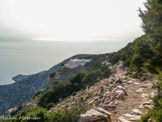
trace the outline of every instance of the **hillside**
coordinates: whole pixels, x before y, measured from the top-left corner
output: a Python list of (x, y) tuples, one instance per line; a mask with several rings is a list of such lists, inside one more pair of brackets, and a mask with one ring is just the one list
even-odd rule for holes
[(92, 55), (88, 55), (82, 54), (84, 55), (76, 55), (69, 58), (58, 64), (54, 66), (48, 70), (46, 71), (42, 71), (42, 72), (30, 75), (20, 75), (13, 77), (13, 80), (15, 80), (15, 83), (7, 85), (0, 85), (0, 115), (2, 115), (5, 111), (26, 101), (27, 101), (33, 97), (35, 93), (39, 91), (45, 87), (46, 85), (50, 74), (54, 72), (59, 70), (61, 66), (61, 65), (66, 63), (71, 59), (75, 58), (79, 58), (91, 56)]
[[(143, 25), (142, 27), (145, 33), (144, 35), (136, 39), (125, 47), (116, 52), (110, 54), (96, 55), (82, 58), (85, 60), (92, 60), (83, 66), (82, 66), (78, 73), (70, 77), (67, 81), (63, 81), (65, 76), (63, 75), (73, 72), (71, 69), (66, 69), (68, 64), (64, 64), (59, 70), (50, 72), (49, 76), (52, 76), (49, 80), (49, 89), (44, 89), (37, 94), (36, 94), (34, 98), (10, 110), (7, 114), (20, 119), (15, 119), (14, 122), (35, 120), (41, 122), (90, 122), (94, 121), (99, 122), (103, 121), (108, 122), (139, 122), (137, 121), (146, 122), (162, 122), (162, 23), (162, 4), (161, 0), (149, 0), (144, 4), (146, 8), (145, 12), (139, 9), (139, 15), (143, 21)], [(78, 60), (75, 56), (74, 60)], [(63, 82), (58, 83), (59, 80)]]
[[(79, 118), (81, 122), (87, 120), (88, 121), (96, 117), (89, 117), (85, 112), (94, 108), (102, 108), (107, 111), (112, 113), (110, 117), (113, 122), (118, 121), (124, 122), (130, 120), (139, 121), (143, 115), (147, 113), (153, 106), (152, 98), (157, 94), (157, 89), (154, 81), (158, 81), (150, 74), (146, 73), (141, 74), (141, 79), (136, 78), (132, 78), (134, 72), (131, 72), (128, 68), (124, 67), (123, 63), (119, 62), (118, 64), (112, 65), (108, 62), (103, 61), (102, 65), (108, 66), (111, 71), (111, 75), (105, 77), (93, 84), (88, 87), (83, 88), (82, 90), (77, 90), (74, 95), (73, 92), (70, 93), (66, 96), (62, 97), (63, 94), (67, 93), (67, 91), (71, 90), (70, 85), (66, 86), (67, 83), (60, 83), (56, 86), (60, 89), (50, 90), (43, 95), (37, 96), (32, 100), (26, 103), (25, 103), (18, 107), (13, 109), (7, 114), (15, 115), (18, 117), (25, 115), (26, 117), (30, 115), (37, 116), (41, 118), (43, 117), (42, 121), (51, 121), (55, 120), (63, 122), (65, 118), (65, 122), (78, 121)], [(76, 78), (79, 83), (78, 75), (76, 75), (69, 81), (75, 81)], [(49, 96), (54, 91), (53, 97)], [(43, 115), (39, 116), (41, 111)], [(56, 96), (59, 97), (58, 102)], [(41, 106), (46, 109), (38, 107)], [(67, 90), (64, 92), (63, 92), (66, 88)], [(60, 85), (60, 88), (57, 86)], [(94, 114), (93, 112), (90, 114)], [(58, 95), (57, 92), (55, 92), (58, 91)], [(46, 101), (43, 100), (46, 99)], [(102, 117), (97, 117), (100, 118)]]

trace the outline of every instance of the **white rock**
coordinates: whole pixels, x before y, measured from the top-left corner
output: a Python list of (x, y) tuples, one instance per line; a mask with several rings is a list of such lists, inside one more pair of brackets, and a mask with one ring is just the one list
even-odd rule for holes
[(143, 105), (139, 105), (138, 109), (139, 107), (139, 109), (143, 109)]
[(117, 95), (122, 94), (124, 94), (124, 91), (122, 90), (116, 90), (115, 92)]
[(92, 104), (94, 101), (94, 99), (90, 101), (89, 104)]
[(134, 85), (141, 85), (143, 83), (135, 82)]
[(137, 121), (141, 119), (141, 116), (137, 115), (125, 114), (121, 115), (126, 118), (128, 120), (133, 121)]
[(140, 89), (136, 90), (136, 93), (144, 92), (143, 91), (144, 88), (138, 88)]
[(157, 95), (153, 92), (150, 94), (151, 99), (152, 98)]
[(116, 105), (120, 102), (117, 100), (113, 103)]
[(122, 80), (122, 83), (127, 83), (127, 80)]
[(81, 116), (81, 117), (79, 121), (80, 122), (90, 121), (94, 121), (100, 119), (101, 117), (101, 119), (105, 118), (109, 118), (110, 120), (110, 117), (111, 113), (107, 111), (102, 108), (94, 108), (96, 109), (91, 109), (84, 114), (79, 115)]
[(117, 119), (121, 122), (132, 122), (127, 120), (123, 117), (123, 116), (121, 116)]
[(144, 105), (145, 109), (146, 108), (152, 109), (153, 107), (153, 105)]
[(152, 103), (152, 101), (146, 101), (142, 103), (144, 105), (142, 106), (147, 105), (151, 105)]
[(136, 81), (136, 79), (132, 79), (132, 81)]
[(138, 109), (132, 109), (131, 111), (136, 114), (140, 115), (144, 114)]
[(131, 99), (131, 102), (135, 101), (133, 100), (135, 99)]
[(131, 80), (126, 83), (131, 84), (134, 82)]
[(119, 89), (126, 89), (120, 85), (116, 87)]
[(144, 92), (141, 96), (142, 98), (147, 97), (148, 97), (148, 94), (144, 94)]

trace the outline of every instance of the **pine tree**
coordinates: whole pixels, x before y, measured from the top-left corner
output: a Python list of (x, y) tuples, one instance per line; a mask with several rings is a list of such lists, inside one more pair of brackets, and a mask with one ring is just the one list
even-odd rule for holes
[(139, 8), (140, 13), (139, 17), (140, 16), (143, 22), (143, 23), (142, 27), (146, 35), (146, 38), (148, 42), (149, 46), (153, 53), (151, 57), (149, 57), (147, 62), (145, 64), (146, 69), (152, 73), (160, 74), (162, 69), (162, 0), (146, 0), (148, 1), (144, 4), (147, 10), (143, 11), (140, 9)]

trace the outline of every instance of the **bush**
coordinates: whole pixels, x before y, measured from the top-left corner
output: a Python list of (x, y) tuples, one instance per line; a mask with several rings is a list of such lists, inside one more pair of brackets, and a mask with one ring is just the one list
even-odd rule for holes
[(78, 122), (78, 121), (80, 117), (81, 116), (74, 111), (70, 110), (66, 110), (64, 111), (59, 111), (53, 114), (50, 114), (49, 117), (49, 121), (54, 122)]
[(34, 98), (40, 94), (42, 92), (40, 91), (39, 91), (36, 93), (35, 94), (33, 97)]
[(88, 73), (87, 72), (84, 78), (83, 79), (83, 83), (87, 85), (92, 84), (96, 82), (100, 79), (101, 75), (98, 71), (92, 71)]
[(56, 72), (54, 72), (50, 74), (50, 78), (52, 78), (56, 76)]
[(82, 82), (82, 80), (85, 74), (83, 73), (78, 73), (76, 76), (72, 77), (69, 81), (65, 82), (61, 82), (55, 85), (53, 89), (54, 90), (49, 91), (41, 97), (38, 103), (39, 106), (43, 107), (48, 109), (50, 106), (48, 106), (48, 104), (51, 105), (50, 103), (54, 103), (54, 104), (58, 102), (59, 102), (60, 99), (63, 99), (73, 94), (74, 96), (74, 92), (75, 93), (83, 88), (84, 88), (84, 86)]
[[(47, 111), (46, 110), (39, 107), (34, 107), (36, 108), (30, 108), (26, 109), (22, 112), (14, 117), (19, 118), (21, 119), (13, 120), (11, 121), (16, 122), (21, 122), (19, 121), (24, 122), (78, 122), (79, 118), (80, 118), (80, 114), (76, 111), (76, 109), (67, 110), (63, 111), (58, 111), (55, 113), (47, 113)], [(30, 120), (24, 119), (28, 117), (32, 117), (31, 118), (37, 117), (39, 119), (35, 120), (29, 119)]]
[(105, 77), (109, 77), (111, 73), (110, 71), (112, 71), (108, 68), (102, 72), (102, 76)]
[(47, 108), (46, 109), (48, 110), (55, 105), (54, 104), (52, 101), (51, 103), (49, 103), (47, 104)]
[(146, 80), (146, 76), (142, 76), (140, 79), (141, 81), (145, 81)]
[[(40, 99), (38, 103), (39, 106), (49, 109), (51, 104), (50, 104), (48, 103), (53, 103), (56, 104), (61, 99), (63, 99), (71, 95), (75, 95), (77, 91), (81, 90), (86, 88), (86, 86), (90, 86), (97, 82), (101, 79), (109, 76), (110, 74), (110, 70), (107, 65), (99, 64), (98, 62), (92, 69), (86, 73), (79, 73), (70, 79), (69, 81), (65, 82), (61, 82), (57, 84), (56, 83), (53, 89), (54, 90), (49, 91), (43, 95)], [(47, 105), (49, 104), (49, 106)]]
[[(31, 122), (35, 121), (38, 122), (43, 122), (48, 121), (48, 115), (45, 109), (39, 108), (40, 107), (37, 107), (33, 108), (29, 108), (25, 110), (19, 114), (14, 117), (20, 118), (16, 120), (12, 120), (15, 122), (21, 122), (19, 121), (24, 122), (28, 122), (26, 121)], [(34, 120), (30, 119), (28, 120), (24, 118), (28, 118), (26, 117), (31, 117), (32, 118), (36, 117), (40, 119)]]
[(51, 102), (55, 103), (59, 102), (59, 99), (62, 99), (72, 94), (73, 90), (71, 82), (60, 82), (62, 83), (57, 83), (59, 84), (55, 85), (53, 90), (48, 92), (40, 98), (39, 102), (38, 103), (39, 106), (44, 107), (46, 108), (48, 103), (52, 103)]

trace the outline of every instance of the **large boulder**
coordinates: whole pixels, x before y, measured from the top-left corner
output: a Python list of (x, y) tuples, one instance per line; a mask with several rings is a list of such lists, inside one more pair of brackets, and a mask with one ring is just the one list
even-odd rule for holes
[(111, 113), (102, 108), (93, 108), (95, 109), (91, 109), (84, 114), (79, 115), (82, 117), (79, 119), (79, 122), (87, 122), (98, 121), (102, 121), (111, 122), (111, 121), (110, 117)]

